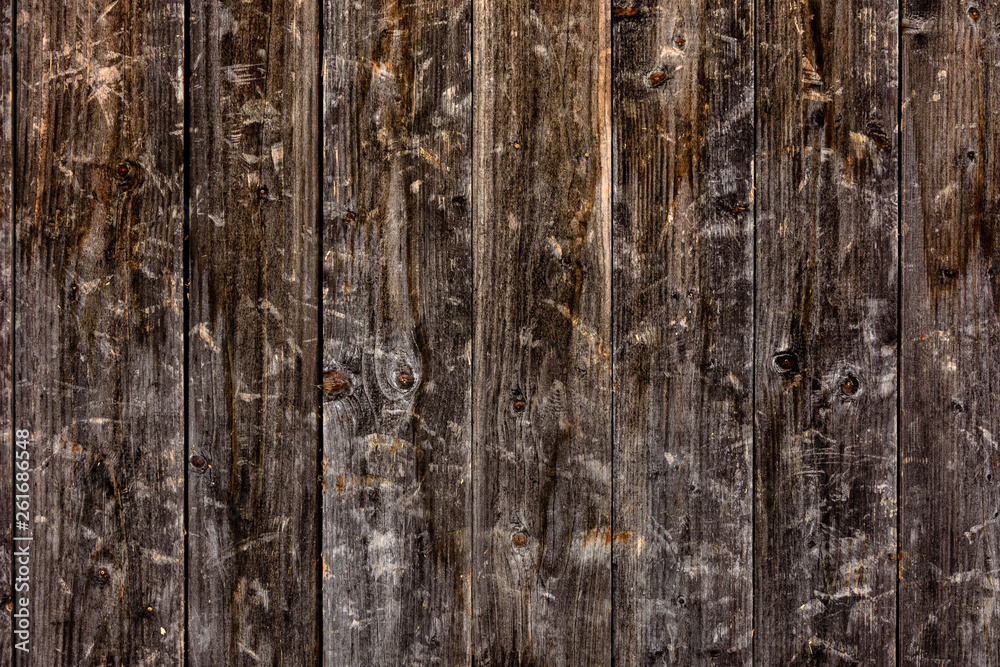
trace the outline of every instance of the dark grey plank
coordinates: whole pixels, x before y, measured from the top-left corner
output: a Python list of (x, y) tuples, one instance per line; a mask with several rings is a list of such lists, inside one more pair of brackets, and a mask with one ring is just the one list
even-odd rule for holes
[(753, 145), (753, 6), (750, 1), (635, 2), (616, 1), (612, 13), (614, 44), (614, 96), (615, 500), (614, 567), (615, 665), (750, 664), (752, 656), (752, 507)]
[(897, 99), (896, 2), (887, 0), (817, 1), (788, 4), (757, 3), (757, 170), (756, 431), (755, 664), (895, 664), (897, 224)]
[(513, 0), (501, 3), (476, 0), (474, 7), (474, 199), (475, 307), (473, 349), (474, 489), (473, 586), (474, 656), (476, 665), (608, 665), (611, 661), (611, 399), (611, 137), (610, 2), (606, 0)]
[(11, 418), (11, 394), (13, 374), (11, 338), (12, 294), (13, 242), (13, 179), (12, 76), (13, 38), (10, 0), (0, 0), (0, 508), (0, 573), (0, 660), (11, 664), (12, 637), (11, 626), (15, 600), (13, 595), (11, 562), (12, 540), (14, 523), (11, 467), (14, 459), (14, 445)]
[(318, 660), (318, 400), (318, 303), (319, 29), (317, 4), (277, 0), (265, 4), (226, 0), (200, 0), (191, 4), (191, 118), (189, 376), (189, 657), (191, 665), (265, 664), (306, 665)]
[(28, 656), (18, 653), (17, 665), (180, 665), (183, 645), (183, 239), (183, 15), (181, 6), (141, 0), (105, 3), (21, 0), (17, 7), (16, 248), (15, 408), (19, 427), (29, 430), (33, 463), (31, 510), (34, 532), (30, 601), (32, 641)]
[(1000, 210), (1000, 140), (997, 59), (1000, 48), (1000, 2), (959, 3), (909, 0), (903, 3), (903, 132), (902, 173), (903, 230), (901, 462), (900, 655), (902, 665), (1000, 665), (1000, 610), (996, 603), (1000, 573), (1000, 400)]
[(470, 0), (367, 3), (330, 0), (325, 4), (324, 103), (325, 188), (323, 246), (324, 292), (324, 649), (325, 665), (457, 665), (470, 664), (471, 252), (470, 190), (471, 174)]

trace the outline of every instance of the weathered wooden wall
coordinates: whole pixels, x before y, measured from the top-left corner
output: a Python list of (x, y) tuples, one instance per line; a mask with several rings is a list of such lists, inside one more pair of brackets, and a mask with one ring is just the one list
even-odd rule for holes
[[(0, 0), (0, 472), (0, 664), (39, 665), (842, 665), (1000, 665), (1000, 120), (1000, 3), (932, 0), (455, 0), (307, 1)], [(31, 535), (30, 652), (14, 649), (16, 537)], [(31, 520), (15, 525), (16, 432), (28, 431)]]

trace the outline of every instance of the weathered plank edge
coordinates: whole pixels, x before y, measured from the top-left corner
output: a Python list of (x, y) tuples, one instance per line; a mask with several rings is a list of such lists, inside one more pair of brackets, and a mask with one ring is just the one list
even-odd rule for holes
[(322, 667), (325, 653), (324, 642), (324, 538), (325, 496), (324, 439), (325, 435), (323, 397), (324, 330), (323, 295), (324, 218), (326, 153), (325, 148), (325, 91), (326, 3), (319, 1), (316, 8), (316, 23), (317, 27), (315, 81), (318, 108), (315, 120), (318, 143), (317, 152), (315, 219), (316, 257), (316, 314), (317, 352), (315, 360), (314, 379), (316, 433), (315, 492), (316, 501), (314, 566), (315, 570), (315, 665)]
[(183, 393), (182, 397), (183, 459), (183, 586), (181, 642), (183, 664), (187, 666), (189, 658), (189, 634), (188, 593), (190, 577), (189, 510), (189, 479), (192, 472), (188, 463), (191, 457), (189, 407), (190, 383), (190, 353), (189, 338), (190, 316), (190, 286), (191, 278), (190, 265), (191, 205), (191, 141), (190, 130), (192, 126), (191, 81), (192, 77), (191, 56), (191, 0), (183, 0), (183, 48), (182, 59), (183, 63), (182, 90), (183, 98), (182, 157), (182, 269), (182, 371)]
[(0, 325), (6, 329), (0, 336), (3, 359), (0, 363), (0, 402), (0, 439), (5, 445), (0, 450), (0, 471), (5, 471), (7, 479), (0, 483), (0, 503), (5, 508), (0, 515), (0, 566), (7, 560), (9, 568), (5, 573), (0, 573), (0, 601), (4, 602), (0, 611), (0, 655), (9, 664), (13, 664), (14, 638), (13, 620), (15, 564), (13, 559), (14, 477), (15, 473), (13, 451), (15, 441), (13, 341), (14, 327), (14, 278), (15, 254), (12, 248), (15, 236), (14, 220), (15, 184), (14, 180), (16, 111), (16, 88), (13, 84), (13, 73), (16, 69), (16, 32), (14, 22), (16, 0), (8, 0), (0, 17), (0, 41), (5, 40), (7, 48), (0, 56), (0, 104), (4, 104), (2, 122), (4, 146), (0, 159), (0, 189), (6, 197), (6, 206), (0, 204), (2, 213), (0, 237), (0, 253), (8, 258), (8, 265), (0, 270), (6, 272), (6, 292), (2, 298), (7, 300), (5, 304), (0, 304)]

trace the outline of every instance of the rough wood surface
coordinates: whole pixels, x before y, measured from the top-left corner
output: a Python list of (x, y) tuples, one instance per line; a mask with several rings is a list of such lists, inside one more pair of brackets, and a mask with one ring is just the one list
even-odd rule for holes
[(663, 0), (638, 6), (621, 1), (612, 10), (614, 45), (614, 95), (615, 510), (614, 547), (615, 665), (750, 664), (752, 608), (752, 372), (753, 240), (752, 177), (754, 129), (752, 2), (695, 1), (678, 3)]
[(18, 2), (16, 250), (15, 408), (20, 428), (29, 429), (34, 463), (32, 508), (35, 552), (31, 585), (32, 646), (26, 659), (18, 652), (18, 665), (180, 665), (184, 638), (183, 495), (183, 159), (183, 6), (177, 3), (22, 0)]
[[(189, 0), (0, 0), (0, 514), (0, 664), (33, 665), (535, 665), (1000, 665), (1000, 130), (997, 125), (1000, 0), (378, 0)], [(32, 530), (31, 653), (12, 648), (12, 536)], [(15, 428), (28, 429), (32, 495), (28, 528), (14, 528)]]
[(611, 138), (610, 3), (605, 0), (516, 0), (500, 3), (474, 1), (474, 149), (473, 232), (475, 295), (473, 354), (473, 588), (474, 656), (476, 665), (607, 665), (611, 659), (611, 315)]
[(896, 4), (887, 0), (818, 1), (792, 4), (758, 2), (757, 87), (756, 383), (755, 540), (755, 664), (895, 664), (897, 199), (896, 122), (897, 97)]
[(227, 0), (201, 0), (191, 5), (191, 105), (189, 379), (189, 434), (188, 485), (189, 515), (188, 648), (190, 665), (258, 664), (314, 665), (319, 651), (318, 608), (318, 350), (319, 24), (316, 4), (278, 0), (264, 4)]
[(903, 262), (901, 486), (900, 641), (901, 665), (1000, 665), (1000, 607), (996, 604), (1000, 574), (1000, 272), (1000, 129), (997, 125), (1000, 2), (957, 3), (930, 1), (903, 3), (903, 148), (902, 152)]
[(11, 421), (12, 397), (11, 294), (13, 269), (13, 185), (12, 70), (13, 29), (10, 0), (0, 0), (0, 508), (0, 573), (0, 661), (11, 654), (11, 623), (14, 603), (12, 584), (11, 554), (14, 519), (13, 506), (13, 426)]
[(365, 4), (328, 0), (325, 6), (325, 186), (323, 247), (324, 405), (324, 652), (326, 665), (468, 665), (470, 643), (471, 260), (471, 144), (470, 1), (464, 0), (399, 1)]

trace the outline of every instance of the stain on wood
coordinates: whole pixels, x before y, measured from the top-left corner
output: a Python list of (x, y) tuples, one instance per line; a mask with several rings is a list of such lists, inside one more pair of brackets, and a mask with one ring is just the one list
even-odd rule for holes
[(757, 4), (756, 306), (755, 327), (755, 664), (895, 664), (896, 439), (897, 361), (897, 95), (896, 4), (881, 0), (813, 1), (790, 5)]
[(184, 638), (183, 297), (183, 7), (134, 0), (102, 4), (27, 0), (17, 3), (16, 142), (16, 252), (15, 407), (19, 427), (29, 430), (35, 468), (31, 477), (35, 559), (31, 577), (31, 653), (15, 652), (18, 665), (95, 664), (181, 664)]
[(471, 343), (472, 289), (471, 202), (471, 6), (469, 0), (359, 4), (330, 0), (325, 3), (324, 73), (323, 359), (324, 387), (323, 601), (324, 665), (470, 664)]
[(1000, 372), (1000, 224), (997, 219), (1000, 184), (1000, 129), (996, 128), (998, 79), (996, 69), (1000, 4), (993, 2), (951, 3), (934, 1), (903, 3), (902, 261), (901, 546), (899, 565), (899, 636), (901, 664), (1000, 665), (1000, 613), (996, 603), (1000, 545)]
[(614, 166), (615, 532), (623, 537), (614, 546), (615, 665), (750, 663), (752, 633), (752, 473), (753, 191), (753, 8), (751, 2), (651, 2), (642, 7), (615, 7), (614, 19)]
[(611, 134), (610, 4), (604, 0), (476, 2), (474, 6), (474, 70), (473, 231), (475, 298), (473, 353), (473, 652), (475, 665), (608, 664), (611, 657), (611, 545), (588, 537), (611, 530)]
[(190, 295), (188, 337), (189, 362), (188, 569), (188, 660), (191, 665), (257, 664), (314, 665), (319, 653), (317, 494), (319, 432), (318, 322), (319, 12), (315, 4), (277, 0), (263, 4), (224, 0), (202, 0), (191, 3), (190, 66)]

